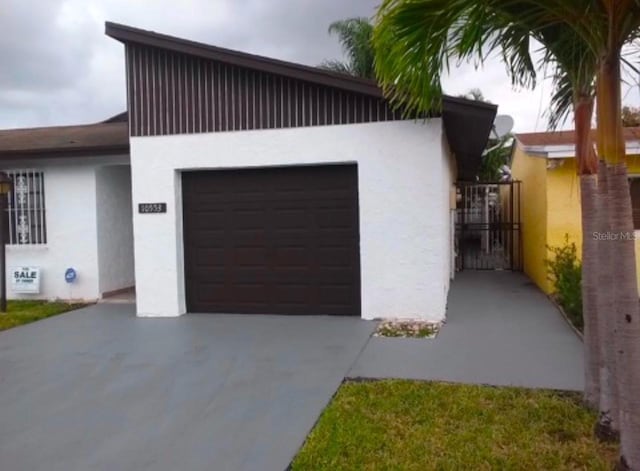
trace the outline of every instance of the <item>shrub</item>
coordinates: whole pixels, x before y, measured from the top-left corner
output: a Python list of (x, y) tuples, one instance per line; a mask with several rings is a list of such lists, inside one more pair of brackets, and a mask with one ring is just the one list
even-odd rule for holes
[(583, 327), (582, 301), (581, 284), (581, 263), (577, 255), (577, 249), (575, 243), (569, 241), (568, 235), (565, 235), (565, 245), (557, 247), (548, 246), (554, 257), (545, 261), (549, 278), (553, 284), (554, 290), (554, 296), (569, 318), (575, 327), (582, 331)]

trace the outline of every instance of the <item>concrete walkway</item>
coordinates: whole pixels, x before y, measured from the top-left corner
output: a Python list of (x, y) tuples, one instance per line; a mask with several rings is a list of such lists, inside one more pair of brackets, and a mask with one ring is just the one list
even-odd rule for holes
[(190, 315), (172, 319), (137, 319), (132, 305), (101, 304), (0, 333), (0, 470), (64, 471), (79, 470), (111, 471), (140, 470), (251, 470), (280, 471), (286, 468), (345, 376), (375, 378), (405, 378), (576, 390), (582, 389), (582, 350), (581, 343), (544, 295), (523, 276), (506, 272), (466, 272), (459, 275), (451, 289), (447, 323), (436, 340), (369, 339), (376, 323), (350, 318), (263, 316)]
[(523, 275), (509, 272), (479, 272), (468, 271), (458, 274), (449, 294), (447, 322), (435, 340), (372, 338), (349, 373), (349, 377), (416, 379), (568, 390), (583, 390), (583, 360), (582, 343), (543, 293)]
[(368, 339), (376, 324), (352, 318), (261, 316), (189, 315), (172, 319), (135, 319), (133, 306), (101, 304), (0, 333), (0, 470), (61, 471), (89, 470), (98, 471), (250, 470), (283, 471), (289, 464)]

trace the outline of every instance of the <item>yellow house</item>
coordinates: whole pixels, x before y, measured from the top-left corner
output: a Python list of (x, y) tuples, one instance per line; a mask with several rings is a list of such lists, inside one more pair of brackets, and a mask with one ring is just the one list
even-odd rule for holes
[[(512, 179), (522, 181), (521, 216), (524, 272), (547, 294), (553, 290), (548, 278), (544, 261), (551, 256), (547, 246), (564, 246), (566, 234), (571, 242), (575, 242), (580, 254), (582, 239), (580, 201), (580, 188), (575, 159), (575, 135), (573, 131), (517, 134), (511, 164)], [(632, 198), (634, 209), (634, 223), (638, 235), (640, 232), (640, 209), (640, 128), (626, 128), (625, 133)], [(640, 255), (640, 236), (636, 242), (636, 253)], [(639, 259), (636, 255), (638, 269), (640, 269)]]

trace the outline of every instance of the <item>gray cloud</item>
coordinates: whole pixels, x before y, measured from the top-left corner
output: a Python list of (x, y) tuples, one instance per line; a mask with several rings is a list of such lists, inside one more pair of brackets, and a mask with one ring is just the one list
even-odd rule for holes
[[(104, 35), (104, 21), (109, 20), (203, 42), (316, 66), (324, 59), (340, 57), (340, 48), (336, 39), (327, 34), (328, 24), (335, 20), (356, 16), (372, 17), (379, 0), (39, 0), (4, 0), (0, 13), (0, 128), (6, 128), (93, 122), (107, 118), (125, 108), (123, 46)], [(500, 110), (516, 117), (516, 130), (545, 130), (546, 122), (540, 115), (546, 107), (550, 84), (544, 84), (535, 91), (513, 91), (502, 66), (497, 60), (489, 62), (480, 72), (464, 64), (444, 79), (445, 91), (454, 94), (463, 93), (474, 86), (480, 88), (491, 101), (500, 105)], [(635, 91), (626, 97), (633, 102), (639, 101)]]

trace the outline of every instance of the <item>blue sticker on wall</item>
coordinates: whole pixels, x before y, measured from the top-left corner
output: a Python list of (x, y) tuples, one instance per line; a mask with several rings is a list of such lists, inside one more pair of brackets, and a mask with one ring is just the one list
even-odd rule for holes
[(75, 281), (77, 277), (77, 274), (74, 268), (68, 268), (65, 272), (65, 280), (67, 283), (71, 283)]

